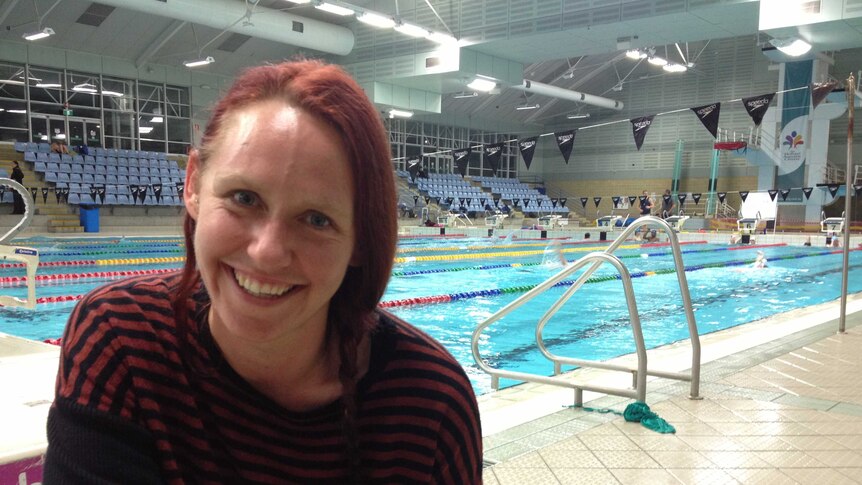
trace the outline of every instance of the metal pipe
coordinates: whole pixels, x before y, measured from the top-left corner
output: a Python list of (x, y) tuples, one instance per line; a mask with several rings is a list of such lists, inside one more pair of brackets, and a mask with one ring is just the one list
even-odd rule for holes
[(855, 87), (855, 78), (851, 72), (845, 87), (848, 105), (848, 119), (847, 152), (845, 179), (845, 202), (844, 221), (842, 278), (839, 323), (839, 333), (845, 333), (849, 269), (850, 229), (852, 221), (851, 186), (851, 178), (853, 154), (853, 140), (854, 116), (856, 92)]
[(624, 103), (612, 99), (580, 92), (534, 81), (528, 80), (524, 80), (521, 85), (515, 85), (510, 87), (523, 91), (586, 104), (619, 111), (623, 109)]

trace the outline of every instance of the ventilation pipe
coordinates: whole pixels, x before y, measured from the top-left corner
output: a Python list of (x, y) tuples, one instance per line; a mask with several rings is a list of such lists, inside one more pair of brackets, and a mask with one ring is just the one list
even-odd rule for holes
[(608, 98), (592, 95), (529, 80), (524, 80), (522, 85), (511, 86), (512, 88), (517, 89), (531, 93), (557, 98), (615, 110), (622, 110), (624, 106), (622, 102)]
[(348, 28), (263, 7), (255, 7), (250, 19), (250, 26), (237, 21), (247, 16), (246, 3), (229, 0), (170, 0), (165, 2), (154, 0), (98, 0), (100, 3), (124, 9), (195, 23), (222, 30), (227, 28), (231, 32), (338, 55), (348, 55), (354, 47), (354, 33)]

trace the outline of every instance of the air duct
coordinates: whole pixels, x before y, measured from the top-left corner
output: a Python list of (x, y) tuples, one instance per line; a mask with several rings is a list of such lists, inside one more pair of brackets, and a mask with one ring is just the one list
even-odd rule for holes
[(165, 1), (123, 0), (99, 0), (99, 3), (130, 10), (199, 24), (218, 29), (227, 29), (232, 32), (248, 35), (254, 37), (338, 55), (348, 55), (354, 47), (354, 33), (348, 28), (259, 6), (255, 8), (248, 23), (236, 22), (248, 14), (245, 3), (228, 0), (169, 0)]
[(622, 110), (624, 106), (622, 102), (611, 99), (554, 86), (525, 79), (521, 85), (510, 86), (513, 88), (532, 93), (582, 103), (599, 107), (617, 110)]

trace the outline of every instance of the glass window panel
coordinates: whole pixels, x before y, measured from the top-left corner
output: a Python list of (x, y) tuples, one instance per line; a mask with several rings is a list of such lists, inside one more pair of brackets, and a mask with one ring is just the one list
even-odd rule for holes
[(38, 113), (56, 115), (62, 115), (63, 110), (62, 106), (63, 105), (32, 102), (31, 105), (31, 111), (34, 113)]
[(40, 101), (62, 105), (64, 102), (63, 98), (64, 88), (64, 77), (62, 72), (48, 69), (30, 67), (29, 72), (29, 93), (31, 101)]
[(140, 143), (141, 149), (146, 151), (165, 152), (165, 142), (163, 141), (146, 140), (142, 139)]
[(138, 118), (139, 136), (141, 139), (158, 140), (165, 140), (165, 122), (155, 123), (150, 120), (154, 117), (150, 115), (144, 115)]
[(28, 128), (27, 119), (26, 101), (0, 99), (0, 123), (0, 127), (11, 128), (24, 129)]
[(106, 148), (129, 149), (133, 149), (134, 147), (132, 139), (126, 138), (109, 137), (105, 137)]
[(166, 101), (171, 104), (176, 105), (190, 105), (190, 101), (188, 92), (187, 88), (171, 86), (167, 86), (165, 90), (166, 94)]
[[(106, 136), (114, 137), (118, 136), (125, 137), (131, 137), (133, 132), (134, 123), (133, 122), (133, 116), (129, 113), (110, 111), (105, 110), (105, 115), (103, 129)], [(110, 146), (107, 148), (114, 148)]]
[(25, 142), (28, 141), (28, 133), (26, 129), (19, 129), (11, 128), (0, 126), (0, 141), (10, 142), (21, 141)]
[(69, 105), (74, 106), (91, 107), (96, 108), (100, 107), (100, 97), (98, 94), (100, 90), (100, 81), (98, 75), (72, 72), (67, 72), (66, 90)]
[(159, 113), (164, 114), (163, 103), (163, 98), (164, 90), (163, 86), (147, 84), (145, 83), (138, 83), (138, 105), (140, 113), (144, 113), (155, 114)]
[(189, 119), (181, 118), (167, 118), (168, 133), (168, 140), (172, 142), (182, 142), (187, 143), (191, 142), (189, 125), (190, 123)]
[(189, 151), (190, 144), (168, 142), (168, 153), (177, 154), (187, 155)]
[(134, 111), (134, 81), (110, 78), (103, 78), (100, 93), (102, 96), (102, 101), (104, 109), (110, 109), (126, 111)]
[(6, 64), (0, 63), (0, 97), (7, 97), (22, 100), (26, 99), (26, 87), (25, 83), (26, 79), (24, 67), (12, 64)]

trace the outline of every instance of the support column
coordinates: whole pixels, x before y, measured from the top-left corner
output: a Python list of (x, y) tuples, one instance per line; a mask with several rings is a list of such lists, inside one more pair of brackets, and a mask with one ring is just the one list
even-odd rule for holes
[(677, 195), (679, 191), (680, 180), (681, 176), (682, 158), (684, 146), (684, 140), (677, 140), (675, 155), (675, 163), (672, 182), (671, 187), (672, 195), (675, 201)]
[(717, 183), (720, 154), (720, 150), (714, 149), (712, 159), (710, 177), (708, 187), (708, 198), (705, 216), (709, 217), (713, 215), (717, 207)]

